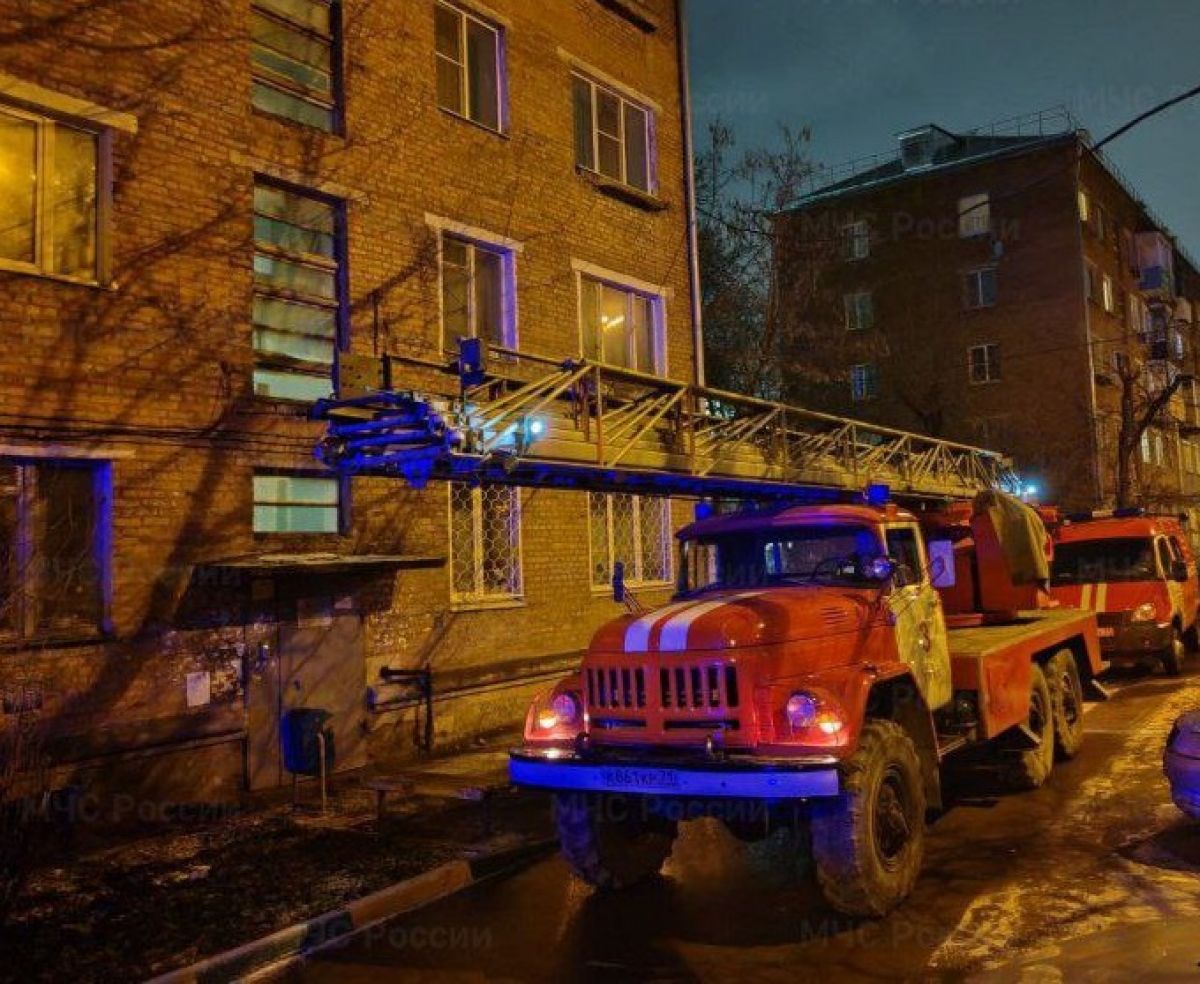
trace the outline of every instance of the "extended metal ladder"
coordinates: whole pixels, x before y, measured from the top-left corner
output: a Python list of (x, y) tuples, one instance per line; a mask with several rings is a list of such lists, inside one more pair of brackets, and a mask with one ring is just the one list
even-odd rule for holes
[[(318, 402), (312, 415), (329, 423), (317, 456), (332, 468), (346, 474), (396, 476), (418, 487), (433, 479), (689, 496), (784, 499), (861, 490), (872, 484), (887, 484), (894, 493), (915, 497), (964, 497), (989, 487), (1016, 492), (1019, 484), (1007, 458), (997, 452), (777, 403), (691, 385), (582, 360), (559, 362), (496, 347), (459, 361), (458, 394), (442, 392), (453, 369), (415, 360), (347, 356), (339, 368), (339, 398)], [(405, 373), (430, 380), (430, 392), (393, 389), (391, 379), (401, 362), (412, 363)]]

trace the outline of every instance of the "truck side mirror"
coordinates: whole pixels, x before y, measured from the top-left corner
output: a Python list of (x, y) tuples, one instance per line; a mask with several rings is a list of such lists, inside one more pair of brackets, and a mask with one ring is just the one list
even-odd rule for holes
[(623, 561), (616, 561), (613, 566), (611, 582), (612, 586), (613, 600), (618, 603), (624, 603), (626, 597), (625, 578), (625, 566)]
[(1171, 563), (1170, 572), (1171, 579), (1177, 582), (1186, 583), (1189, 578), (1189, 572), (1186, 562), (1181, 560), (1176, 560)]

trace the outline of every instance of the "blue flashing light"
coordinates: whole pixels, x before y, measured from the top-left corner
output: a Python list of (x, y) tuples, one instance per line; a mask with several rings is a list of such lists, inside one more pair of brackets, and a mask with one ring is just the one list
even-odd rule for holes
[(527, 419), (526, 426), (526, 431), (530, 439), (535, 439), (540, 437), (545, 433), (546, 427), (545, 421), (538, 417), (532, 417)]
[(890, 487), (882, 483), (871, 483), (866, 487), (864, 495), (866, 503), (869, 505), (879, 507), (886, 505), (891, 500)]
[(1035, 499), (1040, 495), (1040, 487), (1035, 483), (1026, 483), (1022, 486), (1021, 495), (1025, 500)]
[(695, 503), (694, 510), (694, 517), (696, 521), (706, 520), (714, 514), (714, 507), (712, 502), (708, 500), (700, 500)]

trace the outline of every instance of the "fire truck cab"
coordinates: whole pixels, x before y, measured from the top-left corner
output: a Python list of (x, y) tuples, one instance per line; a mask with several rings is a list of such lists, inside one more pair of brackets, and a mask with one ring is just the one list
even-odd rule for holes
[(1200, 603), (1196, 561), (1185, 530), (1177, 518), (1144, 514), (1140, 509), (1088, 513), (1067, 518), (1054, 528), (1054, 555), (1051, 578), (1051, 595), (1062, 604), (1096, 612), (1103, 655), (1114, 664), (1156, 659), (1170, 676), (1180, 674), (1187, 652), (1197, 649), (1197, 610)]
[(831, 504), (720, 516), (698, 521), (680, 532), (678, 592), (674, 602), (651, 612), (632, 611), (597, 630), (580, 670), (540, 697), (528, 712), (524, 744), (511, 754), (510, 775), (516, 785), (553, 791), (562, 853), (577, 876), (599, 887), (621, 887), (658, 870), (669, 854), (680, 820), (715, 814), (741, 838), (755, 839), (787, 826), (812, 857), (819, 885), (832, 906), (850, 914), (880, 916), (897, 906), (911, 891), (922, 864), (926, 810), (941, 807), (941, 766), (950, 759), (984, 761), (1021, 789), (1044, 783), (1057, 757), (1073, 756), (1083, 740), (1082, 707), (1086, 686), (1101, 668), (1094, 615), (1050, 605), (1044, 594), (1047, 533), (1033, 510), (999, 493), (987, 492), (958, 508), (918, 515), (890, 504)]

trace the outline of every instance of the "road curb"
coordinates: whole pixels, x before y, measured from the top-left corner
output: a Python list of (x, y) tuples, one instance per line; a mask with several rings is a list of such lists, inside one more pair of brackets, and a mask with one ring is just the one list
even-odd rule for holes
[(187, 966), (154, 978), (146, 984), (222, 984), (247, 978), (330, 946), (384, 920), (409, 912), (450, 896), (480, 882), (545, 855), (553, 845), (549, 840), (534, 843), (476, 858), (452, 861), (302, 922)]

